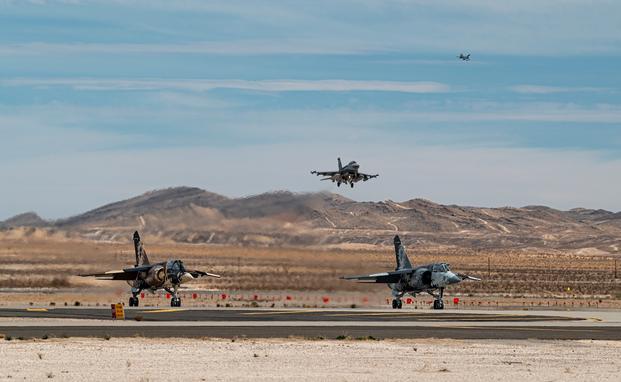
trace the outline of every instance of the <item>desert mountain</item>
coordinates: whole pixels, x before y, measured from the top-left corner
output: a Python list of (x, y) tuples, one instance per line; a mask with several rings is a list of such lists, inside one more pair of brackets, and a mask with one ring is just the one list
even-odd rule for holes
[(443, 205), (420, 199), (405, 201), (357, 202), (333, 193), (294, 193), (283, 191), (273, 192), (242, 198), (230, 198), (197, 188), (179, 187), (148, 192), (133, 198), (103, 206), (80, 215), (48, 223), (31, 213), (17, 216), (0, 223), (0, 227), (32, 226), (64, 231), (72, 235), (100, 240), (126, 240), (136, 228), (150, 235), (179, 242), (260, 245), (302, 245), (389, 244), (395, 232), (405, 236), (406, 240), (426, 244), (454, 245), (472, 248), (540, 248), (576, 250), (590, 248), (615, 254), (621, 246), (621, 214), (602, 210), (577, 209), (562, 211), (542, 206), (528, 206), (520, 208), (486, 208)]
[(20, 214), (6, 220), (0, 223), (0, 228), (7, 227), (40, 227), (47, 226), (48, 222), (41, 218), (40, 216), (33, 212), (29, 212)]

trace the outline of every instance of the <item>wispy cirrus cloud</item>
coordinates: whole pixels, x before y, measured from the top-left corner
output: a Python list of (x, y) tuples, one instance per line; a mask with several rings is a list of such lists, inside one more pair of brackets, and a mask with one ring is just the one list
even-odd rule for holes
[(415, 82), (399, 81), (338, 80), (261, 80), (255, 81), (235, 79), (227, 80), (195, 79), (100, 79), (82, 78), (46, 79), (17, 78), (0, 80), (0, 86), (23, 86), (40, 87), (65, 86), (80, 90), (156, 90), (171, 89), (191, 91), (207, 91), (217, 89), (234, 89), (269, 92), (310, 91), (336, 92), (365, 91), (396, 92), (413, 93), (445, 93), (451, 91), (450, 86), (442, 83), (419, 81)]
[(299, 38), (295, 39), (283, 39), (279, 38), (270, 40), (260, 39), (227, 41), (181, 42), (172, 44), (164, 43), (126, 43), (122, 42), (112, 43), (77, 42), (58, 43), (44, 42), (34, 42), (15, 44), (0, 44), (0, 56), (64, 55), (98, 54), (113, 55), (168, 54), (199, 54), (222, 55), (248, 55), (313, 54), (360, 54), (372, 52), (391, 51), (391, 49), (380, 44), (366, 41), (320, 41), (316, 39)]
[(509, 87), (509, 91), (510, 90), (516, 93), (525, 94), (549, 94), (564, 93), (587, 92), (603, 92), (609, 91), (613, 90), (608, 88), (594, 87), (582, 87), (560, 86), (549, 86), (541, 85), (523, 84)]

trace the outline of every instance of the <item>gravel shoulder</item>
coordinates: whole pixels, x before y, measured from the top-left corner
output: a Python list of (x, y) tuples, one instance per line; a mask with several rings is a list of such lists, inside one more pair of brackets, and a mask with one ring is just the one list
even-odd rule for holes
[(616, 381), (621, 372), (621, 342), (607, 341), (474, 341), (452, 340), (325, 340), (291, 339), (257, 340), (112, 338), (108, 340), (92, 338), (70, 338), (39, 340), (1, 340), (0, 355), (4, 364), (0, 372), (0, 380), (31, 380), (54, 379), (66, 381), (96, 380), (101, 381), (131, 380), (146, 381), (174, 380), (199, 381), (248, 380), (355, 381), (399, 380), (405, 378), (430, 377), (437, 381), (453, 381), (457, 378), (470, 381), (517, 380), (544, 381), (573, 379), (583, 381)]

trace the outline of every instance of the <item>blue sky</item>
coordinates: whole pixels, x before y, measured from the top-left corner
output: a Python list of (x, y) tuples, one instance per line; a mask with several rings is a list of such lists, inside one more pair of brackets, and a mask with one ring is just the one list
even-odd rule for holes
[[(151, 189), (188, 184), (235, 197), (279, 189), (302, 191), (330, 190), (357, 200), (402, 200), (421, 197), (444, 203), (490, 206), (542, 204), (564, 209), (581, 206), (621, 211), (621, 76), (618, 69), (621, 56), (621, 4), (617, 1), (465, 1), (232, 1), (22, 1), (0, 0), (0, 209), (0, 219), (32, 209), (49, 218), (63, 217)], [(309, 170), (335, 168), (337, 156), (359, 160), (364, 171), (381, 173), (380, 179), (344, 191), (310, 176)], [(461, 52), (472, 52), (472, 62), (461, 62), (455, 57)]]

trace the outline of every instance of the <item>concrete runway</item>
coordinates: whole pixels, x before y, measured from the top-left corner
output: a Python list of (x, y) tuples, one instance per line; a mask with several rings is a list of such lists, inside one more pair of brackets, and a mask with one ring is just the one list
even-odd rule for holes
[(112, 321), (110, 308), (13, 308), (0, 310), (0, 334), (27, 338), (49, 336), (63, 337), (86, 336), (102, 337), (108, 335), (115, 337), (141, 336), (150, 337), (218, 337), (222, 338), (245, 337), (263, 338), (314, 337), (334, 338), (338, 336), (388, 338), (444, 338), (467, 339), (550, 339), (573, 340), (584, 339), (607, 340), (621, 340), (621, 311), (584, 311), (572, 312), (550, 311), (488, 311), (456, 310), (434, 311), (408, 310), (312, 309), (231, 309), (136, 308), (126, 309), (126, 321)]

